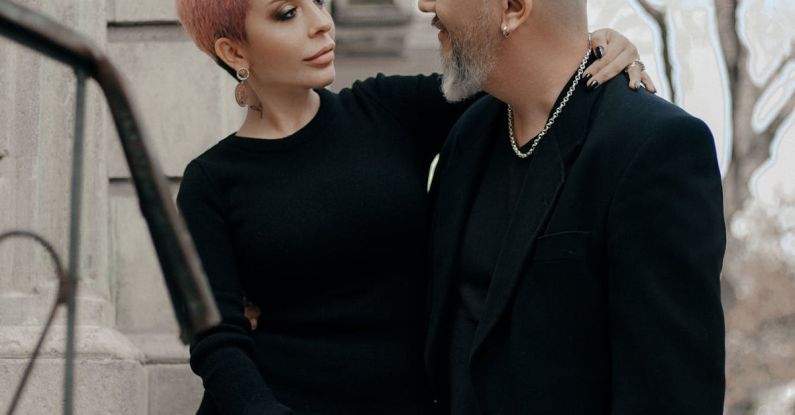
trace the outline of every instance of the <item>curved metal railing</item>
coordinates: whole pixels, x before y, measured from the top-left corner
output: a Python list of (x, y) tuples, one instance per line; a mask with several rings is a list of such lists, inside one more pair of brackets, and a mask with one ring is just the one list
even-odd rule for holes
[[(141, 210), (148, 226), (165, 280), (180, 329), (180, 339), (187, 344), (198, 333), (215, 325), (221, 320), (190, 235), (173, 202), (159, 163), (153, 157), (135, 111), (128, 98), (127, 89), (117, 69), (91, 40), (47, 17), (6, 0), (0, 0), (0, 34), (73, 68), (76, 72), (77, 92), (71, 198), (71, 214), (68, 271), (59, 277), (62, 286), (55, 307), (63, 303), (67, 309), (67, 331), (64, 414), (71, 415), (73, 408), (73, 379), (75, 304), (78, 259), (80, 254), (79, 239), (82, 184), (83, 140), (86, 78), (93, 78), (99, 85), (109, 105), (138, 197)], [(35, 352), (9, 411), (13, 412), (35, 359)], [(13, 231), (1, 237), (26, 235), (38, 240), (42, 239), (33, 233)], [(47, 335), (48, 323), (41, 337)]]

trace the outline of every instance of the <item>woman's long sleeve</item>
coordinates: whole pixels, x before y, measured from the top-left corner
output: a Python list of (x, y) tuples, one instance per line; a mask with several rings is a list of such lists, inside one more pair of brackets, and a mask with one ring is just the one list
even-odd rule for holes
[(447, 101), (442, 91), (442, 78), (440, 74), (405, 76), (387, 76), (380, 74), (375, 77), (355, 83), (352, 88), (353, 92), (367, 97), (372, 101), (383, 107), (407, 129), (410, 135), (415, 138), (423, 153), (429, 162), (439, 153), (451, 129), (461, 115), (478, 99), (484, 95), (482, 93), (460, 102), (452, 103)]
[(289, 414), (293, 412), (279, 403), (260, 374), (251, 354), (255, 343), (250, 335), (250, 324), (244, 313), (243, 299), (244, 295), (237, 269), (235, 256), (224, 216), (224, 203), (220, 192), (197, 159), (187, 165), (177, 199), (178, 206), (187, 224), (202, 262), (223, 321), (214, 328), (198, 336), (192, 343), (190, 349), (190, 364), (193, 371), (202, 378), (204, 386), (217, 409), (223, 414), (271, 414), (276, 415)]

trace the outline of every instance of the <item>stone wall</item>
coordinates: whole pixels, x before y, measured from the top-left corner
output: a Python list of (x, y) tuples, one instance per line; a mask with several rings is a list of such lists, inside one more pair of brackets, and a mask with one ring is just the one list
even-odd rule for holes
[[(193, 414), (201, 396), (201, 381), (187, 368), (187, 350), (180, 342), (163, 280), (104, 101), (94, 85), (89, 84), (87, 115), (85, 188), (80, 276), (76, 414)], [(110, 55), (128, 81), (152, 143), (176, 194), (185, 164), (197, 154), (237, 128), (243, 114), (233, 101), (234, 81), (196, 49), (177, 24), (171, 0), (13, 0), (44, 13), (90, 37)], [(67, 254), (69, 186), (75, 88), (74, 74), (67, 68), (0, 38), (0, 225), (0, 230), (31, 229), (49, 238), (64, 258)], [(778, 242), (795, 239), (774, 238), (764, 228), (773, 217), (792, 228), (794, 209), (769, 208), (765, 215), (751, 209), (729, 228), (737, 235), (758, 238), (761, 248), (744, 253), (741, 259), (749, 265), (731, 301), (726, 302), (729, 348), (727, 414), (783, 415), (795, 406), (792, 335), (795, 286), (791, 266), (780, 269), (770, 264), (791, 264), (795, 248), (780, 262), (773, 253), (786, 247)], [(438, 69), (437, 41), (428, 17), (412, 12), (414, 1), (396, 0), (333, 0), (341, 55), (337, 62), (338, 81), (330, 88), (337, 90), (380, 71), (395, 74), (427, 73)], [(0, 411), (5, 411), (55, 295), (55, 279), (46, 255), (29, 241), (15, 241), (0, 245)], [(680, 104), (706, 121), (714, 131), (723, 168), (730, 162), (731, 142), (727, 130), (731, 117), (729, 101), (710, 0), (668, 0), (675, 56), (681, 64), (673, 83), (680, 91)], [(592, 27), (614, 27), (633, 39), (665, 97), (669, 96), (660, 57), (660, 34), (631, 0), (590, 0)], [(61, 412), (64, 330), (62, 312), (35, 370), (19, 414), (49, 414)], [(753, 191), (760, 202), (793, 190), (791, 167), (795, 160), (795, 122), (789, 122), (780, 136), (771, 163), (760, 171)], [(795, 9), (782, 3), (743, 8), (740, 17), (753, 22), (767, 22), (772, 8), (785, 17)], [(768, 23), (748, 26), (758, 40), (754, 47), (786, 53), (772, 38), (784, 29), (767, 32)], [(779, 68), (769, 53), (756, 53), (753, 68)], [(795, 71), (790, 64), (781, 75), (782, 91), (789, 91)]]
[[(76, 414), (194, 414), (202, 393), (201, 380), (189, 371), (187, 348), (179, 342), (177, 327), (162, 277), (108, 110), (98, 89), (90, 83), (88, 97), (85, 186), (79, 290), (76, 375)], [(234, 81), (195, 47), (177, 24), (172, 0), (28, 0), (16, 2), (39, 11), (90, 37), (108, 54), (126, 78), (156, 154), (176, 194), (181, 174), (188, 161), (238, 127), (243, 115), (233, 98)], [(68, 251), (69, 193), (76, 79), (70, 69), (0, 38), (0, 128), (0, 230), (27, 229), (43, 234), (65, 259)], [(0, 245), (0, 411), (5, 411), (55, 297), (56, 282), (48, 258), (33, 243), (15, 240)], [(371, 8), (363, 20), (353, 5), (338, 1), (334, 12), (348, 17), (339, 27), (339, 44), (356, 56), (338, 66), (339, 79), (333, 90), (383, 69), (395, 73), (429, 72), (435, 68), (434, 50), (418, 50), (412, 59), (401, 57), (405, 48), (418, 42), (408, 31), (412, 13), (402, 5), (403, 17), (381, 29), (372, 27), (379, 11)], [(65, 338), (64, 315), (61, 311), (27, 389), (18, 414), (51, 414), (61, 412)], [(370, 40), (357, 37), (363, 30), (371, 34)]]

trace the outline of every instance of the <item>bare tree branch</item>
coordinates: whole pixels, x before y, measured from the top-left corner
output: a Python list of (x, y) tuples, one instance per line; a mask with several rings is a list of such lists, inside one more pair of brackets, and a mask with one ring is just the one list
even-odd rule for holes
[(733, 129), (732, 152), (731, 163), (725, 179), (726, 216), (730, 217), (743, 206), (750, 193), (748, 182), (753, 172), (765, 160), (759, 158), (758, 137), (751, 127), (751, 114), (760, 94), (758, 86), (753, 83), (748, 73), (748, 52), (739, 37), (737, 16), (739, 0), (714, 0), (719, 37), (727, 71), (731, 98), (731, 109)]
[(663, 58), (668, 86), (671, 94), (671, 102), (677, 102), (677, 96), (678, 94), (673, 85), (673, 74), (672, 57), (670, 47), (669, 30), (666, 21), (664, 12), (655, 8), (649, 4), (647, 0), (637, 0), (638, 3), (644, 10), (657, 24), (661, 33), (662, 40)]
[(737, 20), (738, 0), (714, 0), (716, 15), (721, 46), (730, 77), (730, 83), (734, 84), (738, 78), (738, 74), (741, 69), (739, 64), (740, 60), (739, 55), (743, 48), (741, 41), (737, 32)]
[(763, 133), (763, 137), (767, 138), (770, 142), (768, 145), (773, 141), (784, 123), (792, 116), (795, 111), (795, 93), (789, 97), (789, 99), (778, 114), (771, 122)]
[(772, 81), (775, 76), (784, 72), (784, 70), (789, 63), (795, 59), (795, 44), (793, 44), (791, 48), (790, 54), (782, 60), (777, 68), (772, 72), (770, 77), (768, 80), (768, 85)]
[[(763, 133), (764, 136), (772, 141), (775, 137), (782, 126), (795, 110), (795, 95), (792, 95), (777, 116), (770, 123)], [(759, 88), (757, 100), (762, 97), (769, 86), (774, 82), (777, 75), (782, 74), (788, 65), (795, 60), (795, 44), (793, 44), (789, 55), (784, 58), (771, 74), (771, 75), (766, 84)]]

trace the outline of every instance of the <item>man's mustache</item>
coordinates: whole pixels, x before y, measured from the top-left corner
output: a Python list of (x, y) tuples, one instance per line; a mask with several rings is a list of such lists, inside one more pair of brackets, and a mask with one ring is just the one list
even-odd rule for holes
[(434, 16), (433, 21), (432, 19), (431, 25), (440, 31), (445, 32), (447, 31), (446, 27), (442, 24), (438, 16)]

